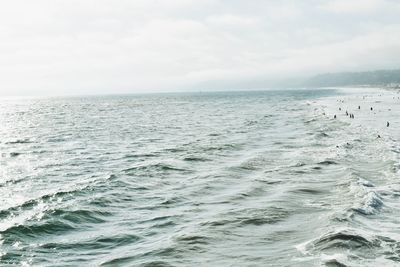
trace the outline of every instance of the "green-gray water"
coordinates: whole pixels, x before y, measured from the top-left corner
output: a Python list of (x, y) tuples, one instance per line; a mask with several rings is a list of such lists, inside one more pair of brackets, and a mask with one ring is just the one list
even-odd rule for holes
[[(310, 266), (376, 266), (377, 262), (390, 267), (400, 261), (400, 239), (398, 225), (400, 187), (397, 183), (399, 164), (399, 148), (395, 137), (378, 139), (360, 126), (354, 127), (344, 120), (328, 118), (322, 107), (312, 102), (342, 96), (336, 90), (289, 90), (284, 91), (178, 94), (3, 100), (0, 106), (1, 165), (0, 190), (0, 266), (7, 266)], [(327, 101), (336, 109), (336, 103)]]

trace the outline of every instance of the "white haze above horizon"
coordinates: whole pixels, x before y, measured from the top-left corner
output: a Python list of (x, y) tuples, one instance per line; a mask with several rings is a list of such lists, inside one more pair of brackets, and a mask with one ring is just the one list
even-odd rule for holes
[(299, 1), (255, 0), (249, 1), (227, 0), (117, 0), (42, 0), (32, 1), (14, 0), (0, 2), (0, 95), (34, 95), (102, 94), (196, 90), (225, 90), (251, 87), (252, 81), (271, 82), (288, 78), (298, 78), (325, 72), (348, 71), (400, 68), (400, 0), (311, 0)]

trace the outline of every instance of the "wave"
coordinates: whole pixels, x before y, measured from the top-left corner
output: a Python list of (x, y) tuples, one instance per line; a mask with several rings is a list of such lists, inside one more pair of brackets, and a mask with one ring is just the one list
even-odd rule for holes
[(326, 234), (320, 237), (312, 242), (314, 249), (318, 249), (320, 251), (331, 249), (336, 249), (340, 248), (349, 249), (353, 250), (357, 248), (371, 248), (375, 246), (379, 246), (379, 244), (375, 241), (363, 236), (363, 235), (352, 230), (347, 229), (345, 230), (341, 230), (334, 232)]
[(183, 158), (184, 161), (195, 162), (204, 162), (209, 161), (211, 160), (203, 157), (189, 156), (188, 156)]
[(319, 237), (306, 242), (297, 246), (297, 249), (304, 254), (318, 255), (329, 252), (333, 253), (347, 251), (356, 251), (361, 249), (368, 250), (380, 246), (380, 242), (377, 240), (370, 237), (356, 229), (350, 228), (343, 228), (341, 229), (334, 230), (324, 234)]
[(13, 214), (15, 216), (16, 213), (21, 212), (32, 209), (36, 206), (43, 204), (51, 200), (55, 200), (59, 198), (64, 198), (64, 202), (66, 200), (65, 197), (68, 196), (71, 198), (78, 193), (83, 194), (85, 190), (90, 190), (88, 185), (84, 185), (82, 186), (76, 186), (72, 189), (68, 190), (62, 190), (50, 193), (46, 193), (37, 197), (37, 198), (26, 199), (20, 202), (14, 202), (12, 206), (7, 207), (3, 207), (0, 211), (0, 218), (4, 218)]
[(222, 214), (220, 219), (211, 220), (206, 222), (203, 222), (202, 225), (215, 227), (216, 226), (234, 226), (241, 227), (245, 226), (250, 225), (258, 226), (268, 224), (274, 224), (285, 220), (290, 216), (290, 212), (284, 208), (274, 207), (266, 207), (268, 208), (251, 209), (239, 210), (235, 212), (229, 212), (225, 214)]
[(105, 222), (105, 217), (111, 216), (111, 213), (91, 210), (67, 210), (63, 209), (53, 210), (44, 210), (44, 211), (39, 220), (34, 220), (35, 217), (28, 218), (21, 223), (13, 224), (7, 227), (3, 228), (0, 232), (1, 233), (4, 241), (13, 236), (23, 237), (25, 236), (36, 237), (44, 235), (53, 235), (74, 230), (88, 224), (97, 224)]
[(152, 164), (144, 165), (139, 166), (131, 167), (123, 170), (124, 173), (128, 175), (135, 174), (137, 173), (135, 172), (143, 172), (143, 171), (147, 172), (150, 170), (157, 171), (170, 172), (168, 171), (179, 172), (190, 172), (190, 170), (173, 166), (165, 163), (156, 163)]
[(382, 198), (378, 192), (374, 190), (375, 186), (370, 182), (364, 179), (360, 179), (350, 184), (350, 193), (354, 195), (357, 199), (357, 200), (352, 209), (358, 213), (364, 215), (371, 215), (376, 213), (382, 208), (384, 204)]
[(325, 160), (317, 163), (320, 165), (337, 165), (338, 163), (336, 161), (332, 160)]
[(396, 266), (400, 258), (398, 241), (384, 236), (375, 235), (375, 233), (355, 228), (342, 228), (340, 229), (334, 230), (322, 235), (319, 237), (301, 244), (296, 247), (301, 253), (310, 257), (318, 259), (326, 266)]
[(164, 261), (148, 261), (150, 262), (143, 263), (137, 266), (142, 267), (172, 267), (175, 265), (172, 265)]
[(83, 240), (75, 240), (72, 242), (65, 242), (49, 243), (41, 244), (40, 247), (44, 249), (51, 249), (74, 250), (91, 250), (108, 249), (112, 249), (118, 247), (128, 245), (140, 241), (142, 238), (136, 235), (128, 234), (118, 234), (114, 235), (100, 236), (94, 238)]
[(32, 141), (28, 139), (15, 139), (17, 140), (10, 141), (6, 141), (5, 144), (25, 144), (32, 143)]
[(4, 244), (13, 243), (15, 239), (22, 239), (42, 237), (48, 235), (57, 235), (74, 230), (75, 228), (74, 226), (67, 222), (60, 220), (52, 219), (54, 220), (43, 222), (33, 222), (29, 223), (24, 221), (24, 224), (19, 224), (9, 227), (5, 230), (1, 231), (0, 232), (3, 238)]
[(324, 265), (328, 267), (346, 267), (349, 266), (345, 264), (341, 262), (340, 261), (340, 260), (333, 258), (332, 259), (328, 259), (324, 261), (325, 264)]
[(17, 157), (21, 155), (23, 153), (17, 152), (10, 152), (9, 156), (10, 154), (10, 157)]
[(297, 189), (292, 190), (289, 192), (293, 193), (306, 194), (317, 195), (319, 194), (324, 195), (328, 192), (325, 190), (309, 188), (299, 188)]
[[(117, 266), (128, 265), (133, 262), (137, 258), (132, 256), (133, 257), (122, 257), (109, 260), (100, 264), (100, 266), (105, 266), (103, 267), (112, 266)], [(149, 260), (142, 263), (135, 264), (135, 266), (142, 267), (172, 267), (175, 265), (172, 265), (165, 261), (157, 260)]]
[(246, 160), (233, 168), (238, 168), (244, 170), (252, 171), (253, 170), (259, 170), (263, 168), (268, 162), (268, 160), (263, 156), (258, 156)]
[(185, 244), (186, 245), (208, 245), (210, 242), (210, 238), (205, 236), (197, 235), (182, 235), (175, 238), (175, 240), (176, 242), (181, 244), (181, 245)]

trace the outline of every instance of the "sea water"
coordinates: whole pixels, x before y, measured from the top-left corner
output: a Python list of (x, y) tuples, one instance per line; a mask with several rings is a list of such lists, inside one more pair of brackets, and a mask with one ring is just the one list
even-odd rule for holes
[[(378, 117), (389, 112), (376, 91), (366, 95), (331, 89), (305, 89), (250, 92), (222, 92), (27, 99), (3, 99), (0, 104), (0, 266), (289, 266), (396, 266), (400, 260), (400, 217), (399, 148), (394, 114), (390, 128), (385, 129), (387, 119)], [(344, 113), (346, 108), (356, 115), (352, 121)], [(375, 105), (375, 114), (368, 111), (370, 105)], [(360, 102), (363, 110), (356, 108)]]

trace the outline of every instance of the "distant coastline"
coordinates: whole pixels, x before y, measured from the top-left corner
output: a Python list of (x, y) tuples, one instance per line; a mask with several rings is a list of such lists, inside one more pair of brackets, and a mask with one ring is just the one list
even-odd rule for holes
[(302, 85), (312, 87), (346, 87), (350, 86), (355, 87), (380, 87), (390, 89), (400, 89), (400, 68), (395, 70), (383, 70), (360, 72), (348, 72), (330, 73), (320, 74), (312, 77), (304, 81)]

